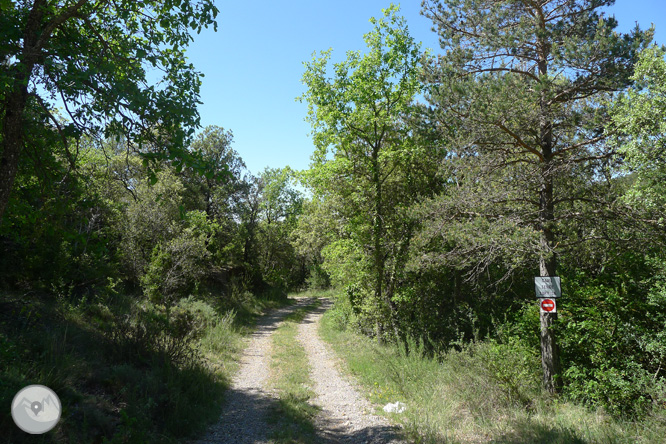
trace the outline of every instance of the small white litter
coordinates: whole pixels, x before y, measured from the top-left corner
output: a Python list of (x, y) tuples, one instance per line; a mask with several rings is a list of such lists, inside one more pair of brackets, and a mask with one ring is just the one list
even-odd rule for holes
[(406, 407), (407, 406), (403, 403), (398, 401), (394, 403), (390, 403), (383, 407), (383, 410), (388, 413), (401, 413), (405, 411)]

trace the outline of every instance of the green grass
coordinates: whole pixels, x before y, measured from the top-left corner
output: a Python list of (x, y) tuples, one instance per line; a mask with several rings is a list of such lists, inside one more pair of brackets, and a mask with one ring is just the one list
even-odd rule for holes
[(310, 378), (310, 368), (306, 352), (296, 339), (298, 326), (308, 312), (319, 305), (319, 300), (299, 309), (288, 315), (272, 336), (271, 377), (271, 384), (278, 394), (278, 401), (271, 414), (271, 422), (277, 425), (272, 438), (278, 443), (291, 443), (308, 444), (317, 442), (313, 420), (320, 410), (309, 401), (314, 395)]
[[(39, 437), (25, 434), (14, 425), (8, 409), (0, 409), (0, 442), (89, 443), (136, 443), (155, 442), (174, 443), (203, 429), (219, 418), (224, 392), (237, 366), (237, 360), (244, 344), (243, 339), (252, 329), (256, 318), (264, 311), (285, 304), (286, 300), (260, 299), (246, 293), (221, 305), (215, 299), (186, 301), (179, 311), (189, 313), (190, 327), (198, 332), (197, 337), (187, 336), (186, 340), (166, 340), (159, 324), (152, 325), (150, 315), (143, 320), (148, 332), (135, 329), (140, 322), (136, 314), (149, 304), (139, 298), (119, 295), (104, 300), (69, 302), (44, 295), (40, 297), (14, 294), (0, 294), (0, 404), (9, 405), (18, 390), (29, 384), (46, 384), (59, 395), (63, 406), (61, 420), (53, 431)], [(176, 361), (169, 358), (170, 346), (187, 351)]]
[(662, 443), (666, 434), (666, 415), (637, 422), (616, 420), (601, 411), (595, 411), (550, 397), (541, 390), (538, 378), (533, 377), (534, 365), (539, 366), (538, 358), (532, 359), (527, 351), (491, 342), (482, 342), (470, 345), (461, 352), (450, 352), (436, 360), (423, 357), (415, 343), (410, 349), (418, 351), (407, 355), (394, 347), (381, 347), (368, 338), (360, 336), (349, 330), (341, 331), (335, 313), (328, 311), (322, 320), (320, 334), (344, 361), (346, 370), (356, 377), (365, 389), (367, 397), (379, 408), (389, 402), (402, 401), (408, 406), (404, 413), (391, 415), (392, 419), (402, 424), (408, 439), (418, 443), (563, 443)]

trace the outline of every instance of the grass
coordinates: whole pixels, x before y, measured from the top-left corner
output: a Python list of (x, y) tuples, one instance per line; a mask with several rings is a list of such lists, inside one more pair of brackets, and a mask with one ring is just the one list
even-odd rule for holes
[(390, 402), (401, 401), (408, 406), (403, 414), (390, 414), (391, 418), (402, 425), (409, 441), (420, 443), (563, 443), (633, 443), (662, 443), (666, 434), (666, 416), (653, 417), (641, 422), (616, 420), (601, 411), (591, 411), (583, 407), (549, 397), (540, 389), (538, 378), (531, 377), (532, 366), (538, 365), (538, 359), (525, 359), (526, 353), (511, 346), (487, 342), (473, 344), (459, 352), (451, 352), (437, 359), (424, 358), (414, 343), (410, 349), (418, 351), (407, 355), (396, 347), (379, 346), (369, 338), (360, 336), (349, 330), (341, 330), (334, 312), (330, 311), (325, 314), (320, 327), (320, 334), (344, 361), (346, 370), (357, 378), (364, 388), (368, 397), (378, 408)]
[[(42, 384), (50, 387), (59, 395), (62, 405), (62, 417), (54, 430), (39, 437), (25, 434), (14, 425), (8, 409), (0, 409), (0, 442), (85, 443), (138, 443), (153, 442), (176, 443), (204, 428), (219, 417), (224, 392), (237, 366), (237, 359), (243, 347), (243, 338), (252, 330), (255, 318), (263, 311), (285, 303), (283, 299), (262, 300), (246, 294), (221, 304), (214, 300), (186, 300), (179, 309), (189, 323), (182, 337), (167, 338), (160, 323), (154, 323), (160, 311), (137, 298), (117, 294), (105, 300), (69, 302), (42, 295), (0, 294), (0, 404), (9, 405), (18, 390), (29, 384)], [(185, 350), (174, 360), (174, 350)], [(187, 328), (198, 331), (196, 337), (189, 334)], [(143, 318), (137, 317), (137, 313), (149, 313)]]
[(319, 305), (319, 300), (299, 309), (288, 315), (272, 336), (271, 377), (271, 384), (278, 394), (278, 400), (271, 414), (270, 422), (277, 424), (272, 438), (278, 443), (286, 443), (313, 444), (317, 442), (317, 438), (313, 421), (320, 410), (310, 402), (314, 394), (310, 377), (310, 368), (306, 352), (296, 339), (298, 326), (308, 312)]

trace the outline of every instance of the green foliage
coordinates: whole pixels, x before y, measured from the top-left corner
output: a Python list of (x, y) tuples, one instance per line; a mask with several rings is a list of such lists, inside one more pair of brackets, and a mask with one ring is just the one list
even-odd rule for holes
[(122, 237), (120, 249), (124, 264), (128, 267), (131, 276), (138, 280), (143, 276), (151, 259), (151, 253), (158, 244), (166, 244), (180, 232), (183, 184), (172, 172), (166, 170), (159, 173), (155, 184), (150, 185), (146, 179), (140, 178), (141, 182), (136, 188), (135, 194), (136, 198), (129, 203), (118, 228)]
[[(449, 179), (449, 188), (423, 207), (422, 216), (428, 220), (423, 237), (437, 246), (429, 262), (464, 267), (468, 273), (483, 273), (489, 266), (502, 262), (508, 274), (521, 268), (539, 265), (541, 273), (556, 274), (557, 256), (578, 241), (595, 238), (594, 227), (621, 214), (613, 204), (616, 197), (609, 167), (613, 154), (603, 131), (610, 118), (607, 108), (601, 104), (610, 91), (620, 91), (631, 83), (631, 69), (639, 51), (651, 42), (653, 32), (636, 29), (625, 35), (615, 32), (616, 19), (604, 16), (599, 9), (613, 1), (568, 1), (565, 6), (559, 1), (432, 0), (424, 2), (424, 11), (436, 27), (444, 52), (441, 57), (429, 59), (425, 66), (430, 118), (449, 139), (451, 155), (443, 165), (442, 174)], [(562, 228), (570, 221), (575, 227), (570, 231)], [(573, 231), (578, 231), (578, 239), (567, 238)]]
[(65, 159), (61, 149), (55, 149), (53, 153), (42, 148), (55, 141), (47, 137), (41, 142), (44, 146), (30, 147), (31, 157), (22, 163), (17, 176), (15, 189), (8, 205), (8, 212), (0, 226), (0, 285), (28, 290), (49, 291), (54, 287), (69, 288), (69, 292), (79, 295), (96, 286), (103, 286), (108, 278), (116, 275), (112, 262), (112, 246), (114, 241), (105, 224), (112, 212), (112, 207), (99, 196), (91, 186), (93, 181), (83, 172), (75, 171)]
[[(3, 293), (0, 302), (0, 401), (8, 404), (19, 389), (29, 384), (45, 384), (57, 392), (63, 405), (63, 415), (55, 431), (47, 437), (48, 442), (175, 442), (218, 419), (222, 393), (232, 374), (233, 362), (238, 356), (239, 326), (235, 326), (233, 313), (218, 314), (209, 304), (193, 299), (180, 301), (172, 311), (171, 322), (166, 321), (165, 309), (119, 294), (105, 302), (85, 302), (75, 306), (67, 302), (43, 301), (33, 295), (14, 295)], [(0, 412), (0, 426), (3, 431), (1, 442), (24, 442), (27, 436), (14, 426), (8, 410)], [(196, 343), (199, 335), (206, 344), (225, 352), (202, 358), (209, 348)], [(179, 343), (183, 346), (180, 353), (175, 353)], [(224, 339), (220, 344), (214, 343), (218, 338)], [(168, 359), (170, 353), (177, 359)]]
[(302, 193), (295, 189), (295, 173), (288, 167), (280, 169), (266, 168), (258, 177), (258, 189), (260, 193), (257, 209), (258, 222), (257, 226), (255, 251), (257, 255), (256, 261), (263, 280), (270, 286), (284, 290), (297, 288), (305, 282), (306, 272), (305, 265), (302, 257), (298, 255), (291, 241), (292, 233), (296, 227), (298, 218), (302, 212), (303, 202)]
[(290, 237), (290, 241), (295, 251), (302, 257), (305, 264), (310, 269), (310, 276), (305, 279), (309, 288), (325, 288), (331, 284), (331, 278), (329, 272), (324, 269), (322, 251), (325, 246), (331, 242), (333, 236), (337, 234), (334, 229), (336, 222), (333, 215), (328, 209), (327, 201), (315, 197), (304, 201), (302, 212), (299, 216)]
[[(196, 292), (209, 269), (211, 253), (207, 248), (209, 242), (217, 227), (214, 223), (209, 222), (204, 213), (195, 211), (186, 213), (184, 221), (186, 225), (178, 234), (164, 245), (160, 243), (154, 248), (151, 260), (141, 281), (144, 292), (154, 302), (170, 306), (177, 300)], [(178, 232), (178, 228), (171, 228), (171, 232)]]
[(186, 310), (174, 310), (173, 314), (163, 307), (145, 303), (132, 314), (118, 319), (110, 333), (111, 340), (114, 345), (114, 354), (119, 361), (123, 361), (141, 364), (149, 363), (153, 358), (165, 363), (172, 362), (176, 365), (186, 365), (196, 361), (196, 357), (191, 346), (192, 332), (188, 330), (193, 318)]
[[(302, 79), (308, 89), (300, 99), (308, 102), (308, 120), (312, 125), (315, 150), (311, 169), (303, 174), (304, 183), (313, 190), (314, 196), (298, 234), (299, 247), (313, 253), (330, 277), (333, 285), (342, 288), (350, 284), (361, 284), (372, 294), (367, 304), (379, 331), (384, 325), (391, 326), (395, 336), (399, 329), (397, 321), (400, 315), (393, 307), (391, 299), (401, 279), (409, 244), (418, 221), (410, 217), (407, 208), (421, 197), (433, 193), (436, 187), (435, 167), (441, 153), (439, 149), (425, 143), (419, 130), (409, 120), (418, 113), (414, 102), (423, 89), (419, 78), (422, 56), (420, 47), (410, 35), (405, 19), (398, 15), (399, 8), (393, 5), (383, 11), (383, 17), (371, 19), (372, 30), (364, 36), (367, 52), (349, 51), (345, 61), (328, 66), (332, 51), (325, 51), (308, 63)], [(310, 239), (303, 228), (313, 225), (326, 233), (318, 239)]]
[[(2, 133), (0, 137), (0, 221), (4, 214), (21, 160), (27, 157), (23, 147), (26, 143), (41, 154), (55, 151), (54, 146), (41, 146), (34, 135), (44, 133), (48, 128), (61, 139), (54, 143), (64, 145), (67, 159), (73, 169), (76, 156), (68, 145), (70, 139), (79, 140), (86, 134), (97, 136), (123, 135), (128, 138), (127, 150), (140, 153), (147, 167), (164, 158), (202, 170), (202, 160), (185, 148), (187, 140), (200, 123), (196, 107), (199, 102), (200, 74), (186, 61), (185, 49), (192, 39), (191, 31), (199, 32), (210, 25), (217, 26), (215, 20), (218, 10), (212, 2), (208, 0), (200, 2), (123, 1), (79, 2), (69, 4), (40, 2), (15, 2), (2, 15), (0, 58), (4, 66), (0, 72)], [(65, 102), (68, 120), (63, 120), (53, 112), (56, 98)], [(148, 81), (148, 71), (162, 74), (152, 86)], [(150, 178), (155, 180), (155, 174), (151, 169)]]
[[(184, 200), (187, 208), (202, 210), (211, 218), (224, 225), (233, 233), (234, 224), (230, 223), (234, 216), (238, 213), (240, 204), (248, 185), (244, 179), (245, 164), (236, 151), (231, 147), (233, 140), (232, 132), (216, 126), (206, 126), (194, 139), (190, 146), (190, 150), (203, 158), (206, 168), (202, 174), (194, 168), (185, 169), (180, 176), (185, 188)], [(180, 170), (182, 165), (178, 164), (176, 168)]]
[(308, 289), (318, 290), (322, 290), (326, 289), (330, 287), (330, 279), (328, 273), (326, 273), (320, 265), (316, 263), (310, 266), (310, 273), (306, 281)]
[(612, 104), (613, 121), (609, 126), (609, 131), (617, 135), (616, 143), (625, 163), (626, 172), (632, 173), (633, 183), (627, 195), (628, 201), (647, 211), (650, 216), (657, 219), (657, 225), (663, 228), (664, 209), (666, 190), (666, 163), (664, 157), (666, 150), (666, 64), (664, 49), (653, 45), (641, 52), (632, 77), (634, 84), (627, 92), (619, 96)]
[[(583, 276), (568, 281), (566, 302), (563, 306), (561, 319), (558, 326), (564, 366), (564, 377), (567, 382), (565, 394), (589, 405), (602, 406), (610, 413), (617, 416), (634, 416), (641, 417), (664, 404), (666, 381), (661, 369), (666, 363), (666, 344), (664, 335), (666, 300), (663, 293), (665, 276), (663, 262), (646, 261), (641, 264), (642, 276), (620, 271), (617, 275), (605, 274), (595, 279)], [(641, 259), (631, 255), (626, 255), (617, 260), (619, 270), (631, 268), (631, 263)]]
[[(390, 402), (400, 401), (406, 404), (405, 413), (392, 415), (392, 420), (402, 425), (408, 439), (413, 442), (433, 444), (442, 442), (475, 443), (482, 441), (508, 443), (656, 443), (662, 441), (664, 430), (663, 415), (645, 418), (642, 422), (614, 419), (598, 411), (591, 411), (561, 400), (553, 400), (542, 390), (538, 349), (533, 346), (531, 336), (519, 337), (523, 333), (514, 329), (515, 323), (504, 325), (501, 339), (466, 343), (461, 350), (452, 350), (432, 358), (423, 355), (426, 351), (421, 344), (412, 343), (412, 353), (406, 354), (401, 347), (381, 347), (374, 342), (349, 330), (340, 331), (337, 326), (338, 309), (325, 313), (320, 330), (321, 335), (332, 347), (343, 362), (343, 368), (356, 377), (377, 407), (381, 407)], [(532, 324), (538, 324), (538, 318), (531, 309)]]
[(334, 241), (323, 248), (321, 254), (324, 261), (322, 267), (327, 272), (330, 277), (332, 285), (337, 288), (344, 288), (348, 285), (369, 280), (369, 266), (368, 262), (369, 258), (363, 254), (361, 247), (351, 239), (346, 239), (342, 238)]
[[(16, 43), (18, 35), (36, 33), (27, 19), (33, 6), (32, 2), (18, 2), (7, 12), (2, 41), (13, 42), (4, 48), (3, 59), (16, 57), (16, 63), (10, 64), (2, 73), (1, 81), (11, 84), (20, 78), (21, 71), (36, 62), (41, 68), (28, 74), (49, 93), (63, 96), (75, 121), (68, 124), (65, 130), (74, 135), (84, 125), (89, 128), (105, 125), (110, 129), (122, 126), (128, 134), (149, 136), (150, 126), (159, 124), (162, 129), (173, 130), (172, 136), (183, 133), (183, 127), (193, 127), (197, 121), (196, 107), (200, 83), (198, 74), (192, 65), (185, 63), (184, 50), (192, 39), (190, 32), (217, 25), (214, 20), (218, 10), (211, 2), (192, 3), (188, 1), (176, 3), (154, 1), (82, 3), (68, 9), (58, 4), (47, 5), (37, 25), (46, 31), (34, 49), (40, 55), (48, 52), (49, 56), (36, 61)], [(162, 87), (144, 86), (148, 67), (160, 68), (164, 74)], [(76, 56), (77, 64), (71, 61), (72, 54)]]
[[(308, 87), (308, 91), (299, 99), (308, 101), (308, 120), (312, 123), (314, 139), (317, 150), (314, 158), (319, 163), (323, 162), (329, 149), (350, 149), (358, 144), (356, 136), (365, 135), (367, 144), (382, 143), (381, 137), (375, 140), (370, 139), (373, 126), (382, 131), (396, 127), (396, 117), (410, 109), (414, 95), (418, 93), (421, 87), (417, 77), (419, 68), (420, 48), (409, 34), (404, 18), (397, 15), (399, 8), (391, 5), (380, 19), (371, 19), (374, 29), (363, 37), (369, 51), (363, 55), (358, 51), (348, 51), (346, 61), (334, 65), (335, 78), (331, 81), (325, 77), (331, 50), (322, 52), (321, 56), (306, 64), (306, 71), (303, 76), (303, 81)], [(384, 156), (399, 156), (399, 153), (385, 153)]]
[[(300, 174), (287, 168), (268, 168), (253, 178), (232, 146), (233, 133), (213, 125), (190, 139), (198, 122), (199, 75), (183, 56), (192, 31), (213, 23), (218, 9), (208, 2), (77, 2), (69, 15), (61, 2), (49, 2), (40, 13), (33, 2), (0, 3), (0, 103), (22, 117), (17, 127), (0, 108), (0, 219), (0, 287), (20, 290), (27, 302), (0, 299), (0, 395), (5, 399), (22, 384), (39, 380), (64, 389), (67, 416), (61, 432), (71, 441), (145, 442), (184, 436), (215, 415), (217, 398), (241, 345), (238, 330), (264, 308), (285, 302), (287, 289), (335, 287), (337, 304), (326, 320), (352, 345), (345, 351), (379, 403), (407, 396), (410, 414), (407, 425), (417, 439), (481, 441), (488, 421), (498, 442), (582, 441), (603, 442), (580, 431), (608, 424), (622, 428), (603, 414), (597, 423), (545, 425), (540, 418), (557, 414), (561, 399), (547, 399), (538, 387), (539, 317), (531, 286), (537, 263), (560, 269), (565, 291), (556, 328), (561, 352), (565, 400), (641, 421), (663, 415), (666, 398), (666, 265), (664, 261), (664, 133), (666, 68), (663, 49), (647, 47), (652, 31), (615, 34), (616, 21), (595, 12), (609, 2), (450, 0), (424, 2), (425, 13), (433, 19), (446, 52), (436, 59), (422, 53), (393, 4), (371, 23), (364, 52), (351, 50), (344, 61), (330, 65), (331, 49), (306, 62), (303, 80), (315, 147), (311, 169)], [(281, 407), (297, 421), (312, 419), (296, 369)], [(69, 106), (69, 121), (51, 111), (50, 94), (58, 94)], [(401, 344), (396, 350), (379, 347), (354, 336), (355, 332)], [(16, 175), (4, 172), (5, 156), (20, 147)], [(156, 69), (165, 75), (159, 87), (145, 84), (147, 71)], [(42, 40), (33, 60), (28, 50), (39, 29)], [(2, 217), (7, 177), (14, 190)], [(297, 188), (297, 178), (313, 192), (307, 200)], [(428, 425), (422, 421), (440, 410), (445, 416)], [(423, 94), (431, 104), (427, 109), (416, 102)], [(42, 306), (57, 303), (57, 317)], [(287, 334), (282, 359), (290, 354)]]

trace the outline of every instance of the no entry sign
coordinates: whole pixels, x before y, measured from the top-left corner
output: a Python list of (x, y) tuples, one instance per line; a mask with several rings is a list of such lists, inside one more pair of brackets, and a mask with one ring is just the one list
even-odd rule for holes
[(544, 299), (540, 299), (540, 309), (541, 313), (555, 313), (557, 312), (556, 305), (556, 300), (554, 299), (546, 298)]

